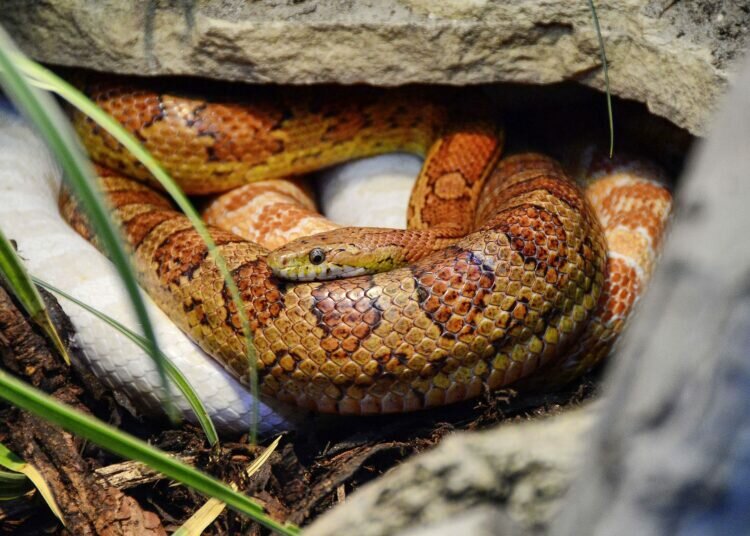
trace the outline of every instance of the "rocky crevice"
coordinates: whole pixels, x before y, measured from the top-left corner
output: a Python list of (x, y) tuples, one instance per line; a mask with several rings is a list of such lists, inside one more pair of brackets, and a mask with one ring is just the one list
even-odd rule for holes
[[(163, 2), (148, 0), (124, 3), (113, 0), (39, 1), (9, 0), (0, 14), (0, 21), (28, 54), (47, 63), (145, 75), (182, 74), (255, 83), (309, 84), (330, 82), (393, 85), (416, 82), (458, 85), (503, 82), (544, 84), (573, 79), (593, 88), (604, 89), (597, 41), (587, 1), (521, 0), (515, 2), (407, 0), (313, 0), (240, 2), (233, 0)], [(614, 0), (599, 3), (599, 14), (611, 67), (611, 88), (616, 95), (646, 103), (651, 111), (696, 134), (704, 134), (707, 121), (725, 87), (734, 59), (739, 56), (750, 30), (750, 0)]]

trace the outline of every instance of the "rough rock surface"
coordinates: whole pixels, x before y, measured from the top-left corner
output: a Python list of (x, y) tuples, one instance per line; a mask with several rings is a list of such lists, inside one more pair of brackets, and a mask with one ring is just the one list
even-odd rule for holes
[[(510, 2), (483, 0), (201, 0), (122, 2), (118, 0), (4, 0), (0, 21), (24, 50), (39, 60), (55, 64), (83, 66), (101, 70), (143, 74), (187, 74), (246, 81), (302, 84), (328, 82), (392, 85), (414, 82), (461, 84), (499, 82), (548, 83), (572, 79), (602, 90), (599, 49), (587, 1), (583, 0), (517, 0)], [(700, 135), (718, 95), (723, 91), (732, 61), (741, 50), (750, 27), (750, 0), (613, 0), (599, 3), (599, 15), (611, 65), (610, 78), (614, 94), (647, 103), (651, 110)]]
[(750, 162), (746, 154), (750, 143), (750, 61), (748, 57), (706, 140), (696, 151), (677, 191), (674, 224), (650, 288), (640, 305), (642, 314), (636, 317), (605, 380), (601, 418), (586, 441), (583, 465), (550, 534), (562, 536), (589, 534), (656, 536), (685, 535), (718, 536), (750, 533), (750, 490), (750, 366), (750, 242), (746, 238), (750, 222)]
[(441, 525), (444, 533), (450, 533), (450, 527), (472, 527), (464, 534), (475, 534), (487, 519), (502, 518), (509, 527), (515, 526), (526, 533), (543, 529), (554, 515), (581, 462), (581, 452), (596, 415), (598, 403), (546, 419), (502, 426), (485, 432), (457, 434), (445, 440), (434, 450), (414, 458), (350, 496), (344, 505), (325, 514), (305, 531), (306, 536), (350, 534), (353, 526), (363, 536), (377, 536), (397, 534), (420, 534), (424, 524)]

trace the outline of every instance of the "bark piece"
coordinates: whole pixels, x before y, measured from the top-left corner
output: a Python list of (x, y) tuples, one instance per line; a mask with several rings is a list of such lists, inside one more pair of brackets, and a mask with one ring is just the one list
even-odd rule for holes
[[(3, 442), (27, 462), (33, 465), (41, 472), (51, 489), (64, 516), (68, 530), (75, 534), (128, 535), (142, 534), (153, 535), (166, 534), (155, 514), (142, 509), (137, 502), (96, 475), (79, 453), (82, 445), (80, 440), (41, 419), (25, 412), (8, 410), (9, 419), (3, 425), (0, 435)], [(17, 308), (4, 288), (0, 287), (0, 356), (3, 366), (60, 401), (87, 412), (87, 407), (81, 400), (87, 395), (82, 386), (73, 379), (70, 369), (50, 351), (45, 339), (40, 336)], [(70, 326), (64, 326), (63, 333), (70, 334)]]

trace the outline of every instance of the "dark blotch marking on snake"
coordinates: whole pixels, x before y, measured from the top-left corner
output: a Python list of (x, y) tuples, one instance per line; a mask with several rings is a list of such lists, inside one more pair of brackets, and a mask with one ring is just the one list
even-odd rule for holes
[(137, 251), (149, 234), (161, 224), (175, 218), (174, 214), (160, 209), (150, 211), (140, 214), (123, 224), (124, 230), (133, 249)]
[(431, 321), (441, 329), (442, 336), (457, 339), (474, 334), (482, 317), (495, 283), (494, 268), (490, 266), (474, 253), (456, 246), (452, 246), (440, 252), (447, 259), (455, 259), (454, 263), (450, 265), (430, 256), (430, 263), (442, 264), (443, 268), (437, 271), (422, 267), (423, 263), (417, 263), (412, 269), (418, 300), (422, 309)]
[[(237, 285), (241, 300), (245, 304), (251, 331), (270, 325), (274, 319), (280, 316), (284, 308), (284, 300), (282, 291), (275, 282), (270, 269), (264, 259), (258, 258), (241, 264), (231, 272), (233, 278)], [(241, 323), (228, 288), (225, 283), (222, 289), (222, 296), (226, 311), (225, 323), (231, 327), (238, 335), (243, 335)]]
[[(152, 261), (156, 264), (158, 276), (167, 284), (179, 284), (180, 278), (185, 277), (189, 280), (193, 279), (195, 272), (201, 267), (208, 255), (208, 251), (202, 239), (193, 228), (174, 231), (164, 238), (154, 251)], [(228, 232), (212, 229), (211, 235), (217, 246), (238, 242), (244, 242), (241, 238)]]
[[(332, 354), (333, 359), (351, 356), (382, 322), (382, 312), (377, 303), (377, 298), (367, 297), (368, 290), (376, 285), (370, 276), (366, 284), (362, 284), (362, 279), (344, 279), (331, 281), (312, 290), (313, 303), (312, 311), (316, 318), (316, 326), (322, 330), (324, 335), (321, 339), (321, 347)], [(352, 300), (351, 295), (360, 296)]]
[(559, 217), (543, 208), (529, 204), (525, 204), (499, 212), (494, 224), (499, 231), (505, 233), (511, 248), (521, 255), (525, 263), (533, 262), (536, 266), (537, 272), (545, 275), (550, 267), (558, 271), (567, 261), (566, 247), (567, 241), (567, 235), (563, 223)]

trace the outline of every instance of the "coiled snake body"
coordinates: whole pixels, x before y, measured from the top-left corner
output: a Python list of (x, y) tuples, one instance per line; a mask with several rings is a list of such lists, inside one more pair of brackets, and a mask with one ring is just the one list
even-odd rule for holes
[[(360, 156), (404, 149), (427, 155), (409, 204), (409, 231), (336, 231), (339, 241), (356, 249), (386, 251), (385, 272), (328, 281), (290, 282), (272, 275), (266, 247), (215, 227), (210, 230), (239, 287), (253, 330), (263, 394), (321, 412), (354, 413), (401, 412), (460, 401), (541, 373), (539, 381), (564, 381), (591, 367), (606, 354), (650, 272), (671, 203), (665, 189), (646, 178), (614, 173), (589, 185), (586, 196), (553, 160), (533, 153), (500, 159), (502, 134), (492, 122), (408, 91), (260, 90), (241, 104), (194, 99), (112, 82), (89, 87), (95, 101), (137, 135), (188, 193), (220, 192), (253, 181), (301, 173)], [(122, 175), (148, 179), (142, 167), (86, 117), (76, 116), (76, 127), (92, 157), (99, 163), (102, 182), (132, 250), (142, 285), (181, 328), (240, 379), (248, 379), (248, 365), (239, 320), (223, 281), (196, 232), (157, 190)], [(70, 199), (62, 198), (62, 210), (80, 233), (87, 232)], [(295, 242), (303, 258), (319, 246), (312, 237)], [(316, 269), (296, 266), (296, 275)]]

